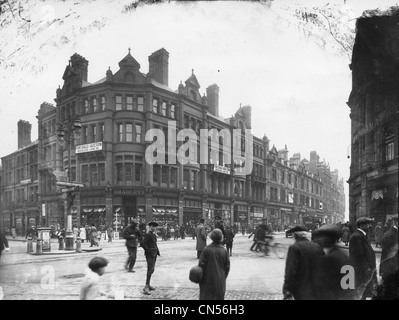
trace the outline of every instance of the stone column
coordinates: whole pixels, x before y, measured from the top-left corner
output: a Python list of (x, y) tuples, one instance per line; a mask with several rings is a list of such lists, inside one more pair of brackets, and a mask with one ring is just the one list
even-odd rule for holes
[(153, 218), (152, 207), (153, 191), (151, 186), (147, 186), (145, 189), (145, 211), (146, 223), (150, 222), (152, 219)]

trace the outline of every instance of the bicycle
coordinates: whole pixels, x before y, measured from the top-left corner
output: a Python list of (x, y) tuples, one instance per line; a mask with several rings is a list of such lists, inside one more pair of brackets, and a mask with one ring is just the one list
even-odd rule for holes
[(260, 252), (263, 252), (265, 256), (268, 256), (270, 251), (274, 251), (273, 252), (279, 259), (283, 259), (284, 257), (284, 251), (281, 244), (277, 242), (275, 242), (275, 240), (273, 236), (268, 235), (265, 237), (265, 241), (258, 241), (259, 245), (259, 248)]

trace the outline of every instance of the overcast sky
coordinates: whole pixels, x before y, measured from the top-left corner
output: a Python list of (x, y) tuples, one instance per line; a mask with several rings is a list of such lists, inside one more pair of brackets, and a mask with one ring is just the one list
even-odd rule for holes
[[(220, 115), (227, 118), (236, 112), (240, 105), (251, 105), (253, 134), (261, 138), (266, 134), (270, 141), (270, 145), (282, 150), (287, 145), (289, 156), (299, 152), (302, 158), (309, 158), (310, 152), (314, 150), (330, 164), (331, 170), (338, 169), (340, 176), (346, 181), (349, 177), (350, 161), (347, 157), (350, 143), (350, 129), (349, 108), (346, 104), (351, 90), (351, 75), (348, 55), (338, 52), (336, 42), (326, 34), (326, 39), (331, 45), (323, 48), (313, 39), (307, 36), (292, 14), (299, 3), (310, 8), (314, 5), (333, 4), (339, 5), (353, 19), (342, 24), (343, 33), (355, 24), (355, 20), (365, 9), (386, 8), (387, 4), (396, 4), (396, 1), (349, 0), (345, 1), (303, 0), (277, 0), (270, 6), (265, 3), (236, 1), (232, 2), (191, 2), (187, 4), (169, 3), (142, 6), (126, 14), (121, 14), (124, 5), (132, 1), (80, 1), (80, 5), (74, 5), (75, 1), (66, 2), (30, 0), (23, 17), (31, 19), (30, 30), (22, 19), (0, 31), (0, 58), (4, 61), (0, 66), (0, 157), (17, 150), (17, 123), (19, 119), (28, 120), (32, 125), (32, 140), (37, 139), (37, 110), (43, 101), (54, 102), (56, 88), (63, 85), (62, 76), (70, 56), (77, 52), (89, 61), (89, 82), (94, 82), (104, 77), (109, 66), (114, 73), (118, 71), (118, 63), (128, 52), (130, 46), (133, 57), (141, 64), (141, 72), (148, 73), (148, 55), (163, 47), (169, 52), (169, 86), (175, 90), (180, 82), (189, 79), (192, 68), (201, 86), (200, 93), (206, 93), (206, 87), (214, 83), (220, 87)], [(345, 193), (348, 198), (348, 188), (345, 182)], [(55, 23), (48, 23), (58, 18)]]

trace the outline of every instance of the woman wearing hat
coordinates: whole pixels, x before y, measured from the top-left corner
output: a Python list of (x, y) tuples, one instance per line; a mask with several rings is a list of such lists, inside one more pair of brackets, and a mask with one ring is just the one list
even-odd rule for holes
[(219, 229), (215, 228), (210, 234), (210, 236), (212, 243), (205, 247), (200, 256), (199, 265), (203, 270), (203, 275), (200, 284), (200, 300), (224, 300), (226, 288), (226, 279), (230, 270), (230, 263), (228, 251), (223, 247), (223, 232)]

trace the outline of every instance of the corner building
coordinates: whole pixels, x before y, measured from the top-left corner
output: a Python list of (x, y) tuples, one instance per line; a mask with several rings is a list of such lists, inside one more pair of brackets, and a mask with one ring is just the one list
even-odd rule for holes
[[(199, 164), (200, 154), (190, 154), (189, 158), (197, 157), (198, 163), (183, 165), (176, 161), (169, 161), (167, 152), (165, 164), (149, 164), (145, 159), (146, 148), (152, 143), (145, 140), (147, 130), (156, 129), (163, 131), (168, 145), (168, 121), (175, 121), (177, 133), (184, 128), (191, 128), (199, 137), (200, 129), (231, 130), (235, 128), (250, 129), (251, 107), (242, 107), (232, 118), (225, 120), (219, 116), (219, 88), (215, 83), (206, 89), (207, 95), (200, 96), (200, 85), (193, 71), (189, 78), (174, 91), (168, 87), (168, 65), (169, 53), (163, 48), (149, 55), (149, 73), (143, 74), (140, 70), (140, 65), (129, 52), (119, 63), (119, 69), (115, 74), (108, 69), (104, 78), (94, 83), (88, 83), (88, 61), (77, 53), (71, 57), (63, 76), (64, 84), (56, 90), (56, 106), (44, 102), (39, 111), (39, 151), (42, 162), (39, 169), (41, 179), (40, 188), (41, 200), (50, 207), (48, 223), (65, 222), (68, 208), (67, 197), (63, 195), (57, 181), (79, 182), (85, 185), (75, 194), (70, 206), (74, 224), (81, 225), (88, 224), (122, 226), (134, 218), (155, 219), (160, 222), (179, 223), (197, 222), (201, 218), (211, 219), (219, 214), (227, 223), (240, 222), (248, 224), (252, 204), (263, 215), (263, 206), (261, 193), (265, 191), (265, 179), (253, 183), (259, 199), (253, 202), (248, 199), (253, 185), (244, 177), (234, 177), (234, 164), (224, 164), (222, 136), (217, 163)], [(72, 130), (66, 131), (63, 145), (58, 142), (57, 132), (60, 127), (71, 128), (70, 124), (78, 116), (82, 124), (79, 136)], [(263, 165), (263, 160), (258, 158), (259, 165)], [(245, 143), (241, 153), (245, 156)], [(177, 142), (176, 150), (183, 143)], [(258, 147), (263, 148), (261, 140)]]

